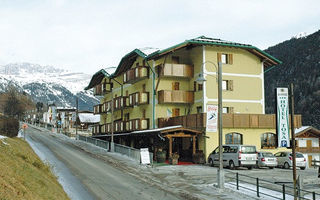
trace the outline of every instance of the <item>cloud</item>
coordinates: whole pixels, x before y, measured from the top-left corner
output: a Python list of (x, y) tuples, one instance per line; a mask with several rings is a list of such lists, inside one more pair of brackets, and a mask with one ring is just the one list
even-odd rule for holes
[(124, 55), (135, 48), (150, 46), (165, 48), (188, 39), (202, 35), (255, 45), (263, 49), (283, 41), (300, 32), (309, 32), (316, 31), (319, 27), (320, 14), (317, 9), (320, 5), (320, 1), (310, 1), (306, 3), (296, 0), (285, 0), (281, 1), (271, 0), (242, 0), (214, 1), (210, 0), (190, 1), (175, 0), (149, 1), (145, 0), (135, 1), (125, 0), (121, 1), (85, 0), (63, 0), (49, 1), (34, 0), (26, 1), (13, 0), (1, 2), (0, 9), (0, 64), (5, 64), (11, 62), (30, 62), (67, 68), (74, 71), (82, 71), (91, 74), (99, 70), (101, 66), (116, 66)]

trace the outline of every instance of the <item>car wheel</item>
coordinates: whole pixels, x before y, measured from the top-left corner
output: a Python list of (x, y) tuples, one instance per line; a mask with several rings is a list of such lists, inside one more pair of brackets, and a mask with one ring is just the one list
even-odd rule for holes
[(301, 170), (305, 170), (306, 167), (300, 167)]
[(214, 163), (212, 159), (209, 159), (209, 163), (211, 167), (214, 167)]
[(229, 168), (233, 170), (234, 168), (235, 170), (235, 165), (233, 161), (231, 159), (229, 162)]
[(284, 165), (285, 170), (286, 169), (289, 169), (290, 167), (290, 165), (286, 162)]
[(246, 168), (248, 168), (248, 170), (252, 170), (253, 167), (251, 166)]
[(269, 167), (269, 169), (273, 169), (275, 167)]

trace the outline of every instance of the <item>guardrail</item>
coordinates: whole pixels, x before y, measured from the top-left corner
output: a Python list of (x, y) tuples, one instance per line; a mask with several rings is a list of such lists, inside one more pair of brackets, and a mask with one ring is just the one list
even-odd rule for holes
[(320, 160), (312, 160), (311, 163), (312, 161), (311, 166), (317, 167), (318, 165), (320, 168)]
[[(265, 197), (282, 200), (289, 199), (293, 198), (294, 194), (293, 186), (287, 185), (285, 184), (292, 184), (292, 182), (273, 182), (250, 176), (242, 174), (229, 172), (231, 173), (230, 174), (226, 174), (226, 178), (230, 178), (231, 180), (235, 180), (235, 182), (229, 182), (227, 183), (233, 186), (238, 190), (243, 189), (248, 191), (255, 192), (257, 197), (265, 196)], [(301, 189), (298, 185), (297, 191), (298, 193), (297, 195), (298, 199), (305, 200), (315, 200), (320, 198), (320, 194), (318, 193), (305, 190)]]
[[(129, 157), (134, 159), (135, 161), (140, 162), (140, 155), (141, 157), (140, 151), (141, 150), (130, 147), (118, 144), (114, 144), (114, 149), (116, 153), (124, 154), (125, 155)], [(105, 149), (110, 150), (110, 143), (107, 141), (102, 140), (84, 136), (80, 135), (78, 135), (78, 139), (82, 141), (84, 141), (100, 147)], [(152, 163), (153, 165), (153, 153), (149, 152), (151, 165)]]

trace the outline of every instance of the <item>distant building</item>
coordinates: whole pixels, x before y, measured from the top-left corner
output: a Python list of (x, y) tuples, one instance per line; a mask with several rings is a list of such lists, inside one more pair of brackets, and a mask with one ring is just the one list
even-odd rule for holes
[(316, 160), (319, 161), (320, 159), (320, 145), (319, 147), (320, 139), (320, 130), (310, 126), (304, 126), (300, 128), (295, 130), (297, 145), (296, 150), (299, 152), (303, 153), (303, 154), (307, 161), (309, 168), (312, 164), (312, 160)]

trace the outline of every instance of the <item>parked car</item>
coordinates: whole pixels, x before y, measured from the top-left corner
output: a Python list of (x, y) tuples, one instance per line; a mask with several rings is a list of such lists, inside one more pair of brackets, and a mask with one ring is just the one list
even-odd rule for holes
[(261, 167), (270, 167), (268, 168), (272, 169), (278, 165), (277, 159), (272, 153), (268, 152), (258, 152), (258, 162), (257, 166), (260, 168)]
[[(278, 167), (282, 167), (286, 169), (290, 169), (288, 168), (292, 167), (292, 153), (288, 152), (279, 152), (275, 154), (275, 156), (278, 160)], [(296, 153), (296, 166), (303, 170), (306, 168), (306, 160), (303, 155), (304, 154), (298, 153)]]
[[(234, 169), (237, 167), (246, 167), (249, 169), (251, 169), (257, 165), (257, 153), (256, 148), (255, 146), (243, 145), (223, 145), (223, 166), (225, 167), (229, 167), (230, 169)], [(218, 166), (219, 164), (219, 147), (218, 147), (208, 156), (208, 161), (211, 166)]]

